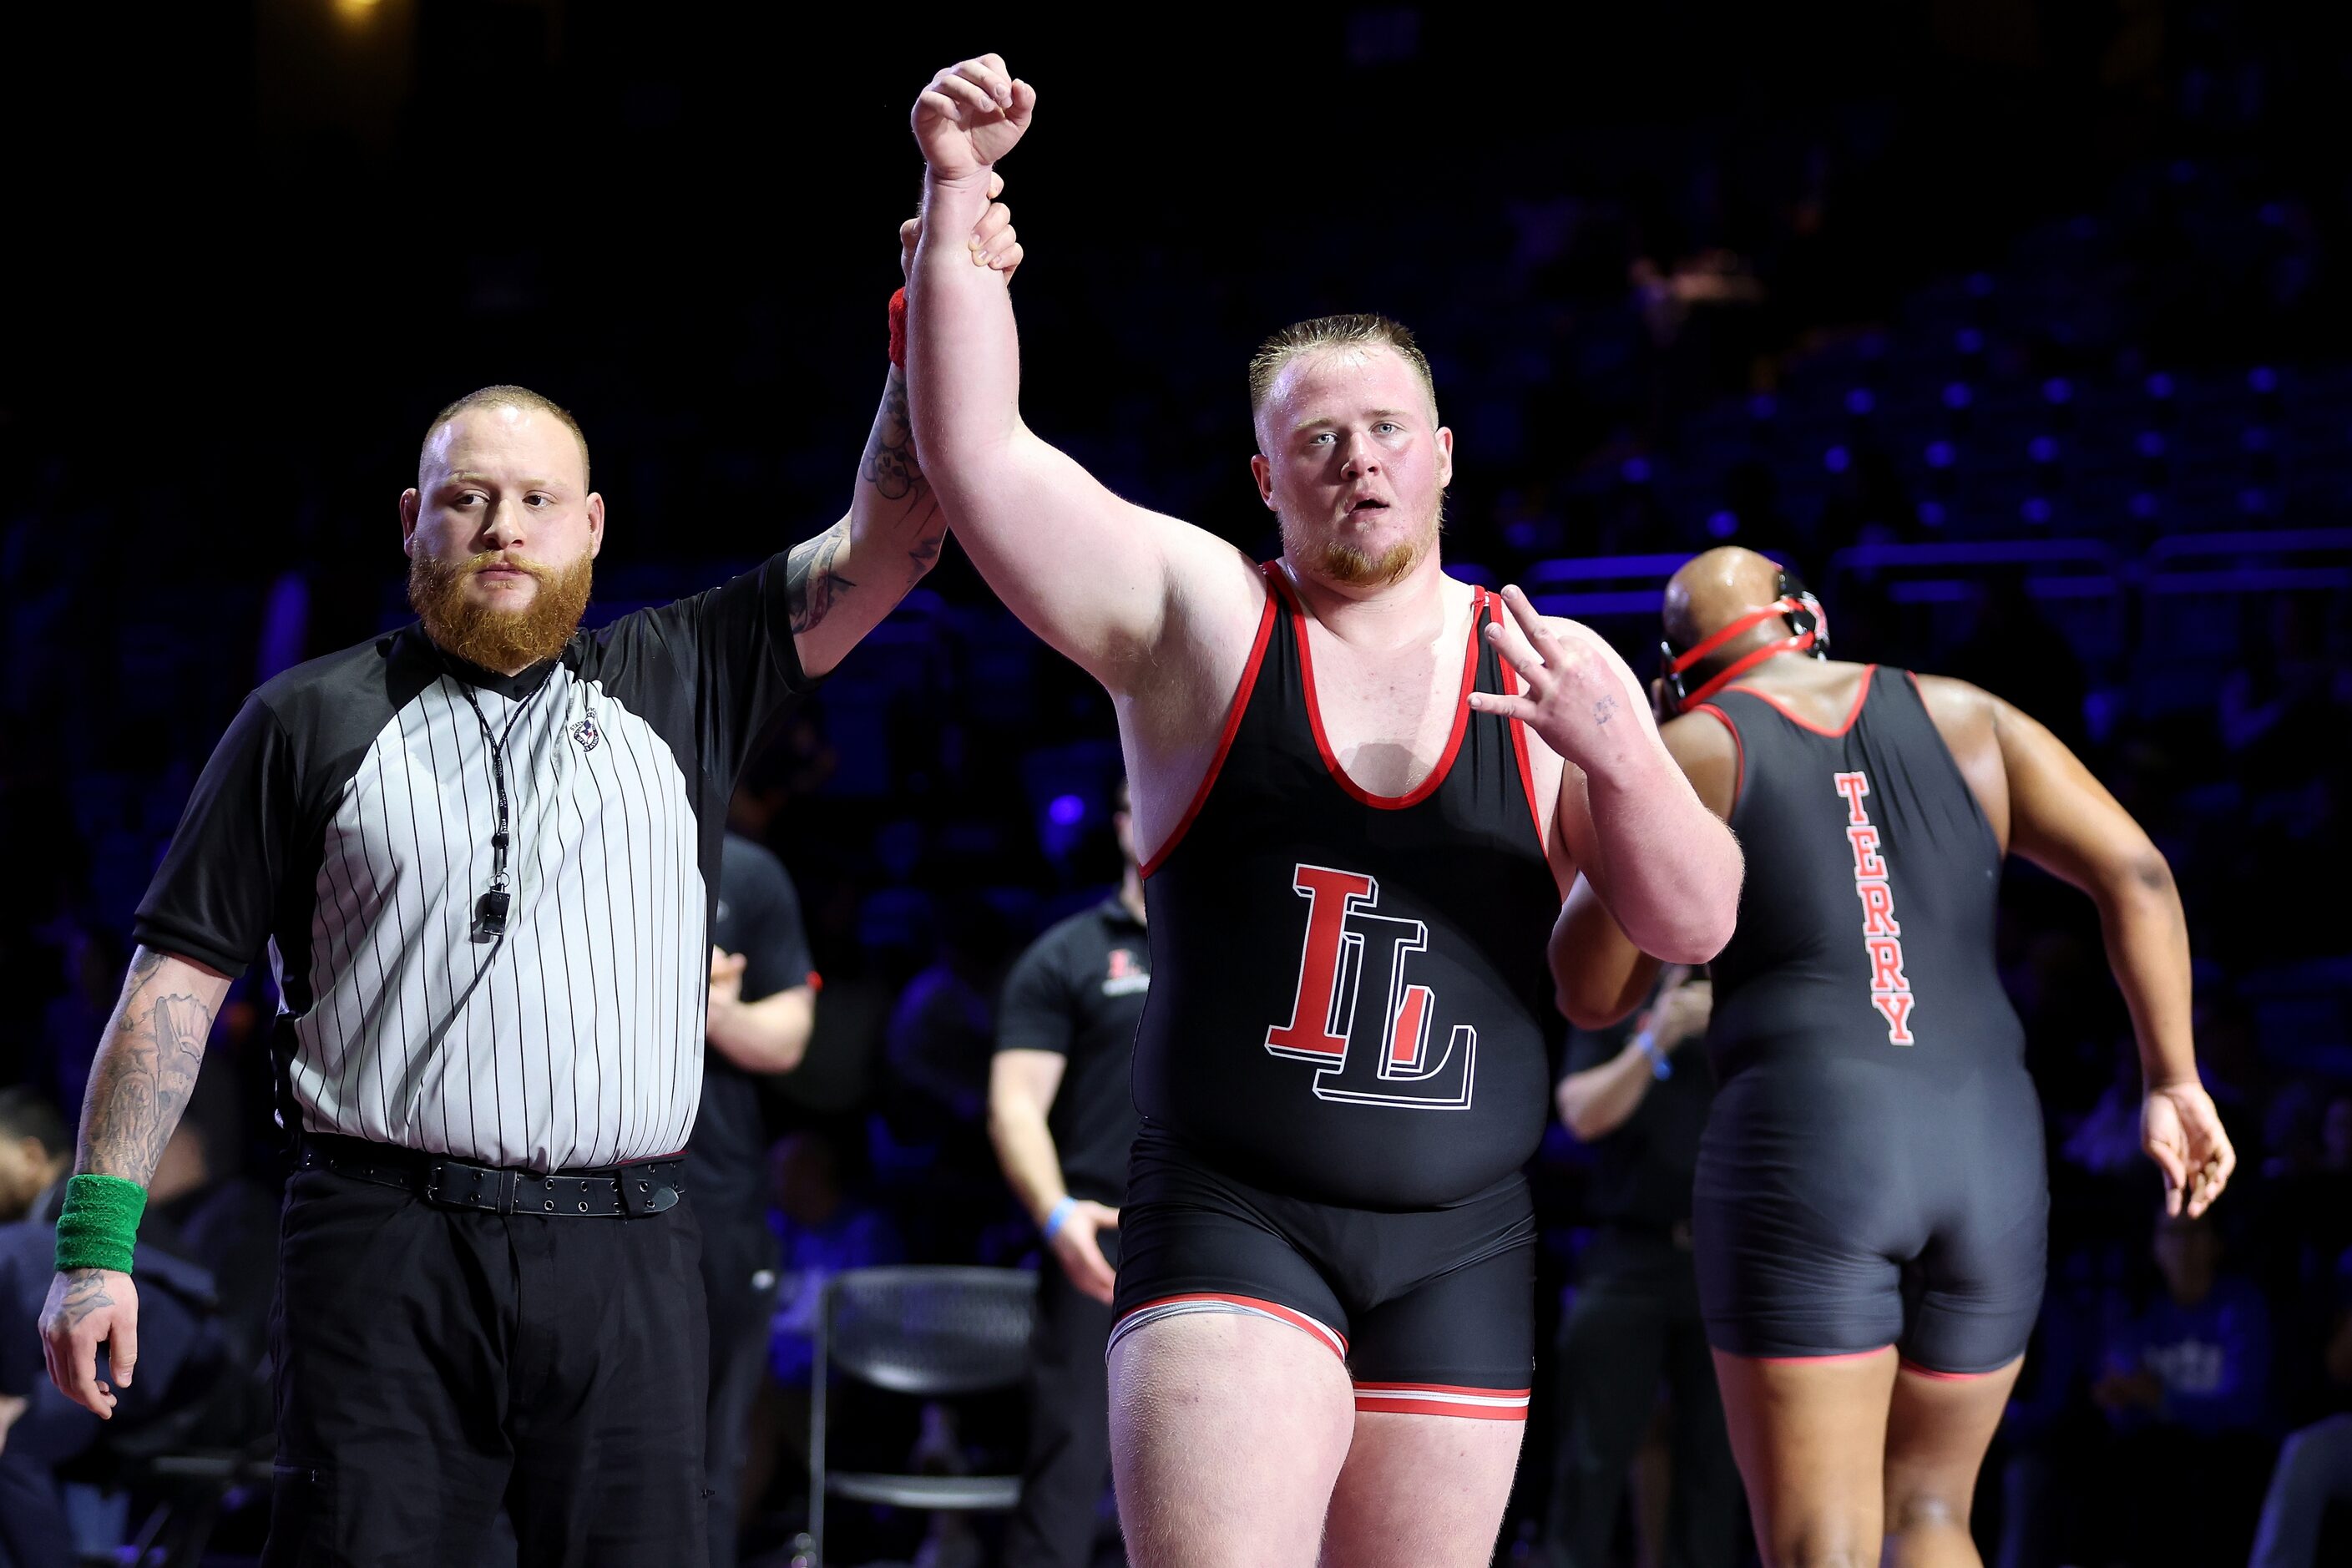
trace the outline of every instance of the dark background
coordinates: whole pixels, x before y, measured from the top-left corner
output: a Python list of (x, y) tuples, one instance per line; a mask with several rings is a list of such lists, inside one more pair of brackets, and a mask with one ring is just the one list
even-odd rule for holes
[[(2201, 1046), (2243, 1162), (2222, 1211), (2226, 1264), (2273, 1303), (2250, 1413), (2180, 1439), (2225, 1450), (2215, 1505), (2242, 1545), (2278, 1436), (2348, 1401), (2329, 1357), (2352, 1200), (2340, 735), (2352, 498), (2352, 176), (2343, 154), (2352, 25), (2321, 8), (2264, 5), (1964, 3), (1821, 8), (1333, 6), (934, 16), (918, 10), (260, 0), (146, 13), (19, 8), (0, 28), (0, 121), (9, 172), (0, 240), (0, 823), (11, 873), (0, 900), (0, 1071), (73, 1103), (122, 969), (127, 920), (212, 740), (259, 679), (405, 618), (394, 504), (433, 410), (478, 384), (520, 381), (580, 416), (612, 518), (594, 616), (694, 590), (822, 528), (842, 510), (883, 375), (884, 306), (920, 172), (906, 111), (937, 66), (992, 47), (1040, 89), (1038, 121), (1004, 172), (1029, 260), (1017, 281), (1029, 422), (1124, 493), (1267, 554), (1273, 532), (1248, 484), (1244, 362), (1274, 326), (1337, 309), (1388, 311), (1421, 332), (1458, 447), (1448, 559), (1601, 626), (1647, 673), (1657, 582), (1686, 553), (1726, 538), (1780, 552), (1824, 594), (1845, 656), (1942, 669), (1986, 683), (2058, 728), (2157, 836), (2180, 874), (2198, 944)], [(993, 978), (1029, 934), (1116, 872), (1103, 822), (1116, 756), (1101, 696), (1003, 616), (951, 546), (943, 566), (753, 766), (737, 816), (799, 879), (827, 990), (806, 1080), (779, 1094), (779, 1131), (824, 1139), (916, 1257), (1013, 1258), (1027, 1246), (971, 1122)], [(1988, 1469), (2093, 1493), (2155, 1426), (2099, 1412), (2089, 1392), (2163, 1288), (2147, 1261), (2153, 1176), (2104, 1130), (2135, 1103), (2127, 1036), (2086, 900), (2021, 869), (2008, 885), (2001, 947), (2052, 1118), (2054, 1352)], [(251, 1018), (272, 1005), (257, 975), (215, 1050), (244, 1080), (207, 1074), (215, 1169), (271, 1177)], [(1579, 1153), (1556, 1140), (1543, 1171), (1556, 1279), (1580, 1246)], [(1539, 1518), (1545, 1417), (1538, 1411), (1521, 1514)], [(958, 1203), (892, 1206), (948, 1173)]]

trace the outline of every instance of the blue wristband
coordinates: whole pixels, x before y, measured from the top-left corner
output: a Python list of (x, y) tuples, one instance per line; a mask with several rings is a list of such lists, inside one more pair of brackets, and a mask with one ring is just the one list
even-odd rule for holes
[(1666, 1056), (1658, 1049), (1654, 1033), (1646, 1028), (1635, 1035), (1633, 1044), (1651, 1061), (1651, 1069), (1655, 1079), (1662, 1081), (1672, 1078), (1673, 1068)]
[(1044, 1239), (1050, 1243), (1076, 1209), (1077, 1200), (1066, 1194), (1056, 1202), (1042, 1223), (1041, 1229)]

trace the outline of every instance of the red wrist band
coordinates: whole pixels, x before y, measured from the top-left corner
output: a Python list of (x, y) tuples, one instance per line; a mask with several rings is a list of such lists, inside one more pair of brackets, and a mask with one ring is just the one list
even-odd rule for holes
[(907, 290), (902, 285), (893, 295), (888, 305), (889, 353), (890, 363), (903, 371), (906, 364), (907, 333)]

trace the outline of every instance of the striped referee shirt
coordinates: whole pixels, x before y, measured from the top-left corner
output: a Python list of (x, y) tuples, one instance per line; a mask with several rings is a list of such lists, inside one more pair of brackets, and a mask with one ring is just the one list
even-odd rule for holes
[[(235, 974), (267, 949), (281, 992), (276, 1054), (282, 1113), (303, 1127), (538, 1172), (600, 1165), (679, 1152), (694, 1123), (701, 1085), (709, 944), (728, 799), (749, 743), (810, 686), (797, 662), (781, 555), (717, 589), (575, 635), (561, 658), (509, 679), (445, 655), (415, 626), (289, 670), (250, 695), (207, 764), (134, 923), (140, 943)], [(503, 935), (477, 929), (476, 902), (491, 884), (497, 811), (491, 738), (500, 742), (509, 808), (509, 913)]]

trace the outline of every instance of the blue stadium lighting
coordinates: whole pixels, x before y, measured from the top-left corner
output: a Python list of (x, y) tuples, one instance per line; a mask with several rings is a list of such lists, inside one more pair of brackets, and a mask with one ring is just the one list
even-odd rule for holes
[(1749, 397), (1748, 407), (1751, 418), (1761, 420), (1773, 418), (1777, 412), (1777, 400), (1773, 395), (1767, 393), (1758, 393)]
[(1060, 826), (1072, 826), (1082, 821), (1086, 815), (1086, 803), (1083, 797), (1075, 794), (1065, 794), (1055, 797), (1048, 804), (1047, 816), (1050, 822)]
[(2249, 487), (2240, 492), (2238, 500), (2240, 510), (2247, 514), (2259, 514), (2269, 510), (2269, 500), (2266, 492), (2259, 487)]
[(1973, 402), (1972, 389), (1966, 383), (1955, 382), (1948, 384), (1942, 391), (1942, 401), (1946, 407), (1956, 411), (1968, 408)]
[(1956, 333), (1954, 342), (1957, 351), (1965, 355), (1973, 355), (1982, 351), (1984, 344), (1984, 335), (1980, 330), (1973, 327), (1963, 327)]
[(2161, 433), (2155, 430), (2144, 430), (2137, 437), (2135, 445), (2137, 451), (2143, 458), (2162, 458), (2166, 450), (2166, 441)]
[(2242, 449), (2250, 453), (2258, 453), (2269, 451), (2273, 444), (2273, 433), (2264, 426), (2251, 426), (2243, 431), (2241, 437)]
[(2268, 366), (2257, 366), (2248, 373), (2247, 383), (2251, 390), (2259, 395), (2267, 395), (2276, 392), (2278, 385), (2278, 377), (2274, 369)]
[(1645, 458), (1639, 455), (1626, 458), (1621, 468), (1621, 474), (1624, 483), (1636, 486), (1645, 484), (1651, 479), (1653, 471), (1651, 462)]
[(1917, 506), (1916, 514), (1919, 521), (1925, 526), (1939, 529), (1946, 521), (1947, 510), (1943, 503), (1934, 500), (1924, 500)]
[(1706, 520), (1706, 528), (1710, 537), (1719, 540), (1728, 539), (1738, 531), (1738, 519), (1733, 511), (1727, 510), (1717, 510)]
[(2053, 377), (2043, 383), (2042, 393), (2045, 401), (2054, 405), (2062, 405), (2071, 402), (2073, 392), (2071, 382), (2063, 377)]
[(2053, 512), (2051, 502), (2045, 498), (2038, 496), (2027, 498), (2021, 509), (2021, 515), (2027, 521), (2038, 524), (2049, 522)]
[(1937, 440), (1928, 444), (1923, 452), (1924, 459), (1929, 467), (1939, 469), (1947, 468), (1952, 466), (1956, 458), (1956, 450), (1952, 443), (1943, 440)]
[(2149, 374), (2145, 384), (2147, 394), (2149, 397), (2161, 400), (2172, 397), (2175, 391), (2175, 380), (2167, 373), (2158, 372)]
[(2128, 504), (2128, 510), (2133, 518), (2146, 520), (2154, 517), (2159, 509), (2157, 496), (2147, 492), (2138, 492), (2132, 496)]
[(1848, 391), (1845, 399), (1845, 405), (1849, 413), (1858, 416), (1870, 415), (1875, 408), (1875, 395), (1868, 387), (1858, 387)]
[(1980, 271), (1969, 275), (1965, 284), (1966, 290), (1971, 298), (1982, 299), (1989, 296), (1994, 289), (1994, 279), (1990, 274)]
[(1824, 467), (1832, 473), (1845, 473), (1852, 464), (1851, 453), (1843, 445), (1832, 447), (1825, 451), (1823, 458)]
[(2054, 461), (2058, 456), (2059, 445), (2053, 437), (2045, 435), (2033, 437), (2028, 444), (2028, 455), (2034, 463), (2046, 464)]

